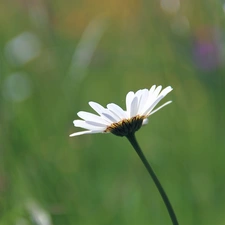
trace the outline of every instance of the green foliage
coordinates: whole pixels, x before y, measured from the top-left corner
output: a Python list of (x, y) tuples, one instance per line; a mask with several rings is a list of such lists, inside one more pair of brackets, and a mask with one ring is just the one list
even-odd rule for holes
[[(112, 4), (99, 1), (72, 2), (57, 1), (48, 3), (36, 1), (25, 5), (25, 1), (9, 2), (0, 7), (0, 60), (0, 78), (1, 82), (0, 109), (0, 225), (18, 225), (49, 224), (35, 222), (35, 215), (44, 215), (55, 225), (102, 225), (171, 224), (165, 207), (155, 187), (136, 154), (127, 140), (110, 134), (99, 134), (68, 138), (70, 134), (80, 129), (73, 127), (72, 121), (77, 118), (76, 113), (81, 110), (91, 111), (87, 101), (96, 101), (103, 105), (113, 102), (125, 108), (125, 96), (128, 91), (149, 88), (154, 84), (166, 86), (170, 85), (175, 89), (164, 100), (173, 100), (172, 104), (153, 115), (149, 120), (149, 124), (137, 132), (138, 141), (157, 174), (169, 197), (181, 225), (221, 225), (225, 224), (224, 136), (225, 93), (224, 84), (223, 30), (224, 24), (223, 6), (209, 1), (199, 1), (205, 4), (195, 5), (195, 2), (181, 2), (180, 10), (169, 13), (160, 8), (160, 2), (133, 1), (130, 5), (116, 1)], [(10, 41), (25, 31), (34, 34), (40, 43), (38, 54), (26, 62), (17, 64), (10, 60), (14, 53), (6, 49)], [(24, 93), (24, 86), (17, 82), (11, 86), (9, 79), (15, 73), (27, 80), (28, 91)], [(22, 46), (20, 50), (15, 50), (19, 57), (25, 53), (19, 51), (28, 48)]]

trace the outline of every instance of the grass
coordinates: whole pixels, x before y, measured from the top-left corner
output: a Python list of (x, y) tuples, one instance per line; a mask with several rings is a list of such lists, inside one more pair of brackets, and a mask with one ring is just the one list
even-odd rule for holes
[[(0, 106), (1, 110), (0, 149), (0, 225), (23, 224), (34, 224), (35, 215), (49, 215), (53, 225), (72, 225), (76, 224), (89, 225), (108, 225), (121, 224), (125, 225), (170, 224), (169, 218), (159, 194), (140, 161), (126, 139), (110, 135), (88, 135), (69, 139), (69, 134), (79, 130), (73, 127), (72, 121), (77, 117), (76, 113), (80, 110), (89, 110), (88, 101), (93, 100), (104, 105), (110, 102), (114, 102), (124, 107), (127, 91), (150, 87), (154, 84), (171, 85), (175, 90), (166, 98), (174, 100), (172, 104), (150, 118), (149, 124), (137, 132), (137, 138), (147, 158), (152, 165), (170, 199), (181, 225), (197, 224), (202, 225), (221, 225), (225, 223), (224, 211), (225, 205), (224, 182), (224, 98), (224, 56), (211, 65), (212, 60), (220, 56), (224, 44), (222, 7), (208, 1), (194, 7), (195, 3), (183, 4), (179, 12), (172, 14), (165, 13), (158, 4), (134, 1), (131, 5), (118, 2), (110, 5), (88, 1), (67, 4), (61, 0), (48, 5), (37, 3), (25, 6), (18, 2), (14, 4), (9, 2), (0, 7), (1, 22), (0, 49), (1, 67), (0, 71), (1, 89)], [(5, 54), (5, 48), (11, 39), (25, 31), (33, 32), (41, 42), (40, 55), (24, 64), (16, 65), (11, 63)], [(31, 95), (19, 102), (10, 97), (11, 90), (6, 84), (9, 77), (15, 72), (26, 73), (31, 85)], [(92, 20), (96, 20), (94, 30), (90, 31), (89, 40), (85, 42), (82, 51), (88, 46), (94, 46), (90, 63), (77, 51), (83, 32)], [(190, 23), (186, 31), (180, 31), (184, 24), (179, 25), (174, 31), (172, 24), (180, 21), (180, 16), (185, 16)], [(204, 48), (204, 42), (216, 50), (209, 53), (194, 55), (198, 48)], [(101, 28), (100, 22), (105, 20), (106, 26), (99, 41), (94, 39), (95, 31)], [(38, 206), (33, 214), (29, 204), (32, 200)], [(72, 60), (75, 51), (78, 55), (77, 61)], [(71, 75), (69, 69), (78, 62)], [(18, 88), (16, 94), (21, 94), (19, 83)], [(36, 20), (29, 15), (37, 15)], [(206, 18), (211, 18), (209, 23)], [(202, 13), (192, 13), (198, 11)]]

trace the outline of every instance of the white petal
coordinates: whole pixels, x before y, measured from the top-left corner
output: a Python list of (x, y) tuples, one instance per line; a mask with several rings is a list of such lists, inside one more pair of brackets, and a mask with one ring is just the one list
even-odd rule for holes
[[(157, 93), (158, 97), (154, 97), (156, 96), (154, 92), (153, 95), (155, 96), (152, 96), (152, 98), (149, 102), (148, 108), (145, 111), (145, 115), (148, 115), (153, 114), (151, 112), (154, 108), (159, 102), (160, 100), (166, 96), (169, 92), (173, 90), (169, 85), (168, 87), (167, 87), (158, 95), (157, 91), (158, 92), (157, 90), (156, 95)], [(157, 112), (159, 110), (158, 108)]]
[[(136, 96), (138, 100), (137, 105), (137, 109), (140, 109), (139, 108), (139, 107), (142, 97), (143, 89), (138, 90), (135, 94), (135, 98)], [(137, 110), (138, 113), (139, 110)]]
[(88, 130), (87, 131), (83, 131), (74, 133), (69, 135), (70, 137), (77, 136), (85, 134), (99, 133), (102, 133), (98, 131)]
[(139, 110), (139, 114), (144, 115), (145, 115), (146, 110), (148, 109), (154, 100), (153, 95), (156, 89), (156, 85), (153, 85), (149, 90), (147, 95), (146, 97), (145, 104), (143, 104), (141, 109)]
[(112, 123), (114, 123), (119, 121), (121, 119), (117, 118), (119, 117), (117, 116), (109, 110), (104, 110), (104, 113), (103, 111), (102, 116), (105, 116), (103, 117), (107, 119)]
[(160, 95), (161, 97), (161, 95), (165, 97), (167, 94), (173, 90), (172, 87), (169, 86), (167, 87), (161, 91)]
[(134, 92), (131, 91), (127, 93), (129, 94), (126, 95), (126, 110), (128, 114), (129, 115), (130, 115), (131, 105), (132, 102), (134, 97)]
[(79, 120), (74, 120), (73, 122), (75, 127), (79, 127), (85, 129), (92, 130), (96, 130), (97, 132), (97, 130), (101, 131), (105, 130), (106, 125), (105, 127), (99, 126), (94, 125), (86, 122), (87, 121)]
[(130, 118), (136, 116), (138, 111), (138, 99), (136, 96), (131, 103), (130, 110)]
[(120, 119), (124, 119), (127, 118), (127, 115), (125, 111), (119, 106), (113, 103), (111, 103), (107, 105), (107, 108), (111, 111), (115, 113)]
[[(171, 91), (168, 87), (164, 89), (159, 95), (159, 93), (162, 88), (161, 84), (160, 86), (158, 86), (155, 90), (155, 84), (149, 91), (149, 93), (146, 103), (143, 107), (142, 111), (141, 112), (142, 115), (147, 115), (156, 105), (164, 96), (165, 98), (165, 93), (169, 93), (169, 91)], [(160, 98), (160, 99), (158, 102), (157, 100)], [(166, 91), (164, 90), (166, 89)]]
[(103, 112), (105, 112), (105, 110), (108, 110), (99, 104), (95, 102), (89, 102), (89, 104), (100, 116), (110, 124), (111, 122), (112, 124), (112, 120), (107, 117), (103, 115)]
[(76, 114), (82, 119), (86, 121), (92, 121), (102, 124), (107, 125), (111, 124), (99, 116), (96, 115), (88, 112), (81, 111)]
[(105, 108), (98, 103), (90, 101), (89, 104), (100, 116), (101, 114), (105, 109)]
[(149, 90), (149, 94), (153, 93), (155, 91), (156, 85), (153, 85)]
[(150, 113), (153, 109), (163, 97), (164, 96), (161, 96), (156, 99), (155, 100), (155, 101), (150, 103), (143, 113), (143, 115), (148, 116), (149, 116)]
[(87, 124), (101, 128), (102, 128), (106, 129), (108, 125), (100, 123), (93, 121), (85, 121)]
[(141, 114), (143, 110), (144, 106), (145, 107), (147, 99), (148, 99), (148, 93), (149, 93), (147, 89), (143, 89), (141, 98), (140, 99), (138, 110), (138, 114)]
[(138, 90), (135, 94), (135, 95), (139, 100), (141, 97), (144, 89), (142, 89)]
[[(110, 111), (99, 104), (95, 102), (89, 102), (89, 104), (100, 116), (110, 124), (111, 123), (115, 122), (114, 116), (115, 117), (113, 113), (113, 116), (106, 116), (105, 114), (109, 115), (106, 112)], [(112, 113), (110, 112), (109, 114), (111, 115)]]
[(148, 124), (148, 119), (146, 117), (143, 121), (142, 125), (144, 125)]
[(158, 86), (152, 94), (151, 97), (152, 99), (157, 98), (162, 88), (161, 84), (160, 86)]
[(154, 114), (156, 112), (165, 106), (173, 102), (171, 101), (169, 101), (165, 103), (161, 106), (151, 112), (150, 115)]
[(110, 112), (110, 116), (111, 114), (116, 121), (120, 121), (121, 119), (119, 115), (116, 115), (118, 114), (114, 111), (108, 109), (107, 113), (109, 114)]

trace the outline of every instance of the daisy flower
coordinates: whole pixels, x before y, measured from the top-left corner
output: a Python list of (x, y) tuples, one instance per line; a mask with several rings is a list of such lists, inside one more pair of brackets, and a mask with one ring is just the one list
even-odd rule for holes
[(108, 104), (105, 108), (99, 104), (95, 102), (88, 102), (91, 107), (98, 115), (92, 113), (81, 111), (76, 114), (82, 119), (73, 121), (75, 127), (79, 127), (87, 130), (74, 133), (70, 135), (71, 137), (85, 134), (100, 133), (112, 133), (118, 136), (125, 136), (129, 141), (137, 153), (155, 184), (164, 202), (170, 217), (173, 225), (179, 225), (174, 211), (172, 206), (163, 188), (154, 171), (149, 163), (145, 157), (137, 141), (135, 136), (135, 132), (140, 129), (142, 125), (147, 124), (149, 116), (156, 112), (163, 107), (172, 102), (170, 100), (159, 107), (155, 109), (156, 105), (170, 92), (172, 91), (172, 88), (169, 86), (162, 90), (162, 86), (153, 85), (150, 89), (141, 89), (136, 92), (130, 91), (126, 96), (126, 110), (124, 110), (119, 106), (113, 103)]
[(168, 101), (159, 107), (154, 109), (157, 104), (170, 92), (172, 91), (172, 88), (169, 86), (162, 90), (162, 86), (153, 85), (150, 89), (141, 89), (136, 92), (130, 91), (126, 96), (126, 110), (124, 110), (119, 106), (113, 103), (108, 104), (106, 108), (95, 102), (91, 101), (88, 103), (91, 107), (98, 115), (92, 113), (81, 111), (76, 114), (82, 119), (72, 121), (75, 127), (79, 127), (87, 130), (82, 131), (71, 134), (70, 137), (75, 136), (86, 134), (101, 133), (112, 133), (118, 136), (127, 136), (130, 134), (135, 132), (140, 129), (142, 125), (147, 124), (149, 116), (158, 111), (158, 110), (172, 102), (173, 101)]

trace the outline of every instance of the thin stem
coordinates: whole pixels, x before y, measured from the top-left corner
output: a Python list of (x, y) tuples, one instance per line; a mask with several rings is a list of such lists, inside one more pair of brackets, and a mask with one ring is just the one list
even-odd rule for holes
[(133, 147), (142, 161), (147, 170), (152, 178), (163, 200), (170, 216), (173, 225), (179, 225), (175, 214), (171, 204), (164, 190), (157, 177), (152, 168), (145, 157), (137, 141), (134, 133), (127, 136), (126, 136)]

